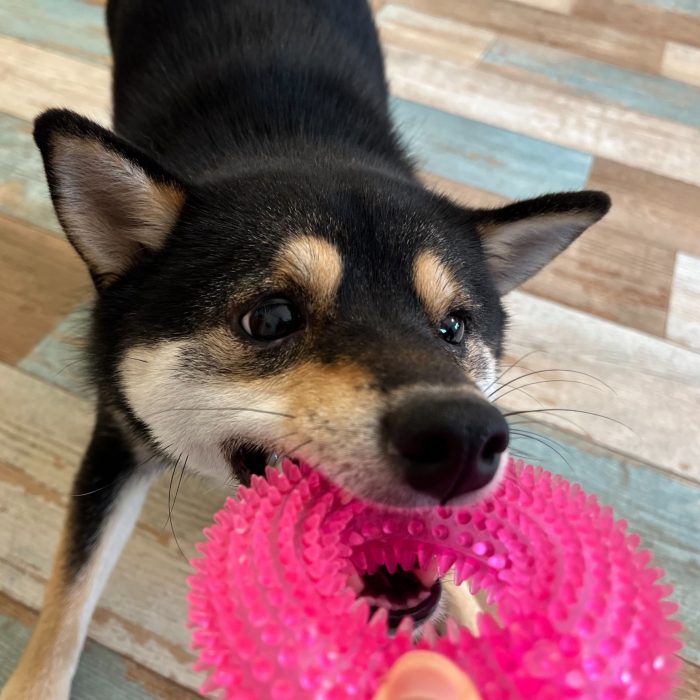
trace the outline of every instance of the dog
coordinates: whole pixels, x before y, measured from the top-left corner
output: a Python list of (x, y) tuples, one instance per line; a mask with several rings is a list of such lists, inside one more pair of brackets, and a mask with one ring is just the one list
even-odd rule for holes
[[(114, 132), (66, 110), (50, 110), (36, 119), (35, 132), (55, 209), (66, 235), (87, 266), (97, 291), (89, 338), (90, 371), (98, 397), (94, 431), (75, 481), (71, 503), (40, 618), (19, 665), (2, 694), (2, 700), (67, 699), (91, 615), (105, 582), (132, 529), (152, 479), (173, 466), (241, 485), (284, 457), (304, 461), (361, 497), (401, 507), (461, 503), (484, 496), (498, 481), (508, 452), (508, 424), (486, 395), (497, 378), (507, 320), (501, 297), (538, 271), (609, 210), (609, 198), (599, 191), (553, 194), (491, 210), (465, 208), (424, 186), (392, 123), (381, 51), (367, 0), (110, 0), (106, 14), (114, 61)], [(358, 593), (389, 609), (394, 622), (410, 612), (418, 622), (438, 616), (444, 591), (434, 573), (418, 570), (357, 576)]]

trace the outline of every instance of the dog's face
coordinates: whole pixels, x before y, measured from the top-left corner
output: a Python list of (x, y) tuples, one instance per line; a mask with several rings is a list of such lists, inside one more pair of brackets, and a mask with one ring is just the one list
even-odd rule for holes
[(506, 321), (499, 297), (538, 269), (608, 209), (607, 197), (596, 193), (550, 196), (489, 212), (465, 210), (409, 181), (376, 171), (320, 167), (316, 172), (275, 166), (191, 188), (178, 184), (112, 135), (74, 115), (61, 112), (44, 116), (36, 128), (58, 214), (68, 235), (89, 266), (100, 292), (96, 315), (94, 344), (99, 377), (159, 450), (194, 470), (244, 482), (267, 463), (287, 456), (310, 463), (358, 495), (394, 505), (411, 506), (460, 501), (481, 494), (494, 483), (508, 447), (507, 424), (485, 396), (496, 375)]

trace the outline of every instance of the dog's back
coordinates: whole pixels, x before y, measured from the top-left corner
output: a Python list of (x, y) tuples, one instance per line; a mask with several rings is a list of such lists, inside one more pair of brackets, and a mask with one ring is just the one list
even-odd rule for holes
[(351, 159), (381, 160), (403, 169), (406, 165), (390, 126), (382, 56), (366, 0), (161, 0), (111, 0), (108, 7), (108, 27), (114, 55), (114, 129), (178, 175), (194, 178), (205, 177), (221, 167), (232, 170), (240, 166), (235, 157), (245, 158), (244, 167), (251, 167), (250, 158), (286, 158), (311, 149), (333, 153), (335, 159), (343, 149)]

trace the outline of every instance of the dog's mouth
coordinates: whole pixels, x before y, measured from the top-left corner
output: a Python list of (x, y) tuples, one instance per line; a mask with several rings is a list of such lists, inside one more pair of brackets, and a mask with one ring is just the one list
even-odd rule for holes
[(434, 563), (426, 569), (417, 567), (406, 571), (400, 565), (391, 573), (384, 564), (371, 573), (355, 574), (349, 578), (349, 583), (359, 598), (364, 598), (369, 603), (372, 614), (381, 609), (386, 610), (390, 631), (395, 631), (405, 617), (411, 617), (417, 626), (434, 616), (439, 607), (442, 596), (442, 588), (438, 575), (437, 567)]
[(235, 474), (243, 485), (250, 485), (250, 478), (254, 475), (261, 476), (265, 476), (265, 469), (267, 465), (274, 464), (277, 457), (273, 452), (253, 443), (245, 443), (234, 442), (222, 445), (222, 447)]

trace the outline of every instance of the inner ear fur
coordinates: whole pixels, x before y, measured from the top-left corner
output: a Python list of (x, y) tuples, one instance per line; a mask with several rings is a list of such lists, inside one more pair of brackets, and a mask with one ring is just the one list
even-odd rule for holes
[(64, 110), (48, 110), (35, 121), (34, 138), (42, 154), (52, 200), (58, 217), (68, 238), (87, 265), (98, 288), (104, 288), (138, 264), (148, 252), (156, 251), (162, 247), (177, 220), (185, 200), (183, 187), (159, 166), (108, 130), (72, 112)]
[(575, 193), (550, 194), (529, 200), (516, 202), (498, 209), (474, 211), (472, 220), (480, 236), (492, 275), (500, 294), (505, 294), (531, 277), (565, 249), (585, 230), (604, 216), (610, 208), (611, 202), (607, 194), (597, 191), (584, 191)]

